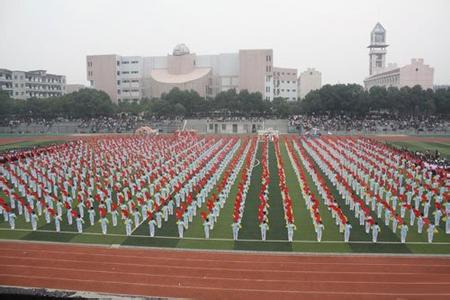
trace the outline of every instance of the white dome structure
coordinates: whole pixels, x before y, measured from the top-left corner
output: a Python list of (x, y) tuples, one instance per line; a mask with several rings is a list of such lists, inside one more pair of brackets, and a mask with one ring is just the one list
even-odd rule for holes
[(172, 55), (173, 54), (175, 56), (180, 56), (185, 55), (190, 53), (189, 48), (183, 43), (179, 44), (178, 44), (174, 47)]

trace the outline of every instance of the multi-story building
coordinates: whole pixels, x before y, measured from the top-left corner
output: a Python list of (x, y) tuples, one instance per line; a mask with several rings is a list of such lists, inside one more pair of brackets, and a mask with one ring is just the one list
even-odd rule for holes
[(260, 92), (265, 100), (274, 100), (274, 78), (273, 51), (269, 49), (261, 49), (241, 50), (237, 53), (229, 53), (213, 55), (198, 55), (190, 52), (186, 45), (180, 44), (173, 49), (173, 53), (166, 56), (145, 57), (110, 55), (97, 55), (87, 56), (87, 78), (90, 83), (91, 87), (102, 90), (109, 94), (113, 102), (135, 100), (158, 97), (176, 87), (185, 90), (194, 90), (204, 97), (213, 97), (220, 92), (231, 89), (242, 90), (246, 89), (250, 92)]
[(298, 94), (300, 99), (304, 99), (304, 98), (310, 91), (320, 89), (322, 84), (321, 73), (313, 68), (308, 68), (308, 69), (301, 73), (298, 79)]
[(66, 90), (65, 88), (66, 94), (67, 94), (75, 92), (77, 92), (82, 89), (86, 88), (86, 86), (81, 84), (66, 84)]
[(425, 65), (423, 59), (412, 59), (410, 64), (398, 68), (396, 64), (389, 64), (386, 68), (386, 49), (388, 46), (386, 43), (386, 31), (380, 23), (377, 23), (370, 35), (369, 56), (369, 76), (364, 81), (365, 88), (368, 89), (375, 86), (392, 87), (396, 87), (400, 88), (405, 86), (412, 87), (419, 84), (424, 89), (433, 88), (434, 69), (428, 65)]
[(281, 97), (286, 99), (289, 101), (293, 101), (297, 100), (298, 96), (298, 90), (297, 71), (296, 69), (288, 68), (281, 68), (275, 67), (273, 73), (274, 78), (273, 82), (274, 86), (274, 98)]
[(0, 69), (0, 89), (6, 91), (12, 98), (19, 99), (25, 99), (34, 97), (39, 98), (45, 98), (64, 95), (65, 93), (65, 83), (66, 81), (65, 76), (61, 75), (47, 74), (45, 70), (25, 71), (13, 71), (5, 69)]

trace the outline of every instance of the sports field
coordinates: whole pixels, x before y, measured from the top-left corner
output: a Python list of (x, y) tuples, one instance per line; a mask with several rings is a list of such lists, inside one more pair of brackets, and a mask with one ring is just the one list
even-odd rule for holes
[[(418, 233), (418, 218), (410, 225), (411, 208), (405, 209), (404, 216), (400, 217), (401, 204), (408, 200), (399, 197), (394, 203), (392, 197), (400, 191), (394, 157), (391, 150), (371, 140), (353, 137), (310, 139), (301, 139), (296, 136), (283, 136), (273, 139), (259, 140), (255, 137), (189, 136), (180, 138), (172, 135), (153, 137), (85, 137), (72, 148), (63, 145), (48, 154), (41, 154), (13, 170), (27, 170), (40, 183), (49, 185), (44, 172), (53, 167), (54, 176), (48, 176), (59, 181), (57, 194), (48, 193), (56, 204), (60, 199), (64, 204), (69, 196), (74, 211), (80, 194), (83, 202), (93, 197), (92, 205), (96, 212), (95, 221), (91, 226), (86, 208), (84, 216), (83, 233), (78, 233), (74, 214), (71, 226), (66, 219), (67, 207), (63, 206), (60, 232), (56, 232), (53, 216), (47, 224), (45, 208), (38, 218), (36, 231), (15, 206), (15, 229), (0, 215), (0, 239), (42, 241), (203, 249), (314, 252), (397, 253), (450, 254), (450, 234), (446, 234), (446, 222), (444, 214), (433, 232), (433, 241), (429, 244), (426, 220), (422, 233)], [(190, 197), (200, 203), (184, 231), (184, 238), (179, 238), (177, 219), (184, 219), (184, 212), (175, 206), (174, 213), (168, 215), (167, 221), (162, 220), (161, 228), (156, 227), (154, 237), (149, 237), (148, 210), (153, 219), (167, 203), (163, 201), (156, 206), (147, 205), (143, 210), (141, 198), (155, 205), (157, 189), (151, 192), (150, 184), (168, 189), (167, 201), (191, 183), (194, 187)], [(338, 168), (348, 168), (348, 173), (358, 167), (360, 171), (353, 174), (364, 185), (364, 175), (375, 178), (379, 187), (394, 191), (388, 196), (385, 192), (377, 202), (375, 210), (371, 209), (371, 200), (365, 199), (370, 190), (370, 180), (366, 181), (366, 188), (363, 193), (346, 177), (342, 176), (343, 187), (349, 189), (342, 194), (332, 181), (342, 170)], [(449, 141), (389, 141), (398, 145), (410, 145), (420, 150), (437, 148), (443, 155), (450, 156)], [(107, 234), (103, 234), (100, 220), (102, 201), (109, 197), (118, 204), (117, 210), (121, 212), (117, 226), (113, 226), (112, 216), (109, 208), (104, 216), (108, 221)], [(434, 224), (435, 203), (441, 201), (443, 205), (448, 198), (448, 190), (440, 190), (446, 182), (432, 178), (437, 182), (429, 201), (428, 219)], [(213, 218), (211, 209), (222, 191), (226, 195), (212, 228), (209, 239), (205, 239), (205, 215)], [(365, 206), (365, 220), (372, 219), (379, 224), (378, 242), (372, 243), (373, 232), (366, 233), (366, 222), (359, 220)], [(45, 141), (28, 141), (9, 142), (0, 147), (28, 146), (34, 143), (54, 143), (59, 137), (50, 137)], [(13, 187), (11, 177), (2, 174), (4, 185), (0, 195), (8, 205), (12, 193), (5, 193), (6, 186)], [(266, 217), (269, 227), (266, 241), (261, 240), (260, 220)], [(401, 243), (400, 225), (403, 221), (408, 227), (406, 243)], [(240, 223), (238, 240), (233, 240), (232, 225), (236, 222)], [(414, 189), (427, 184), (426, 177), (414, 179)], [(317, 224), (319, 219), (323, 225), (322, 241), (318, 242)], [(237, 199), (247, 179), (249, 188), (238, 204)], [(345, 224), (351, 224), (349, 242), (344, 242)], [(336, 201), (340, 208), (333, 209), (325, 200), (323, 195)], [(295, 225), (292, 242), (288, 241), (288, 223)], [(132, 224), (131, 235), (127, 235), (124, 222), (128, 218)], [(12, 192), (24, 199), (26, 192), (14, 187)], [(135, 222), (133, 207), (140, 211), (139, 222)], [(399, 214), (394, 232), (392, 211)], [(383, 202), (381, 217), (377, 216), (378, 202)], [(118, 199), (131, 189), (136, 189), (124, 200)], [(421, 200), (417, 210), (424, 214), (425, 205)], [(403, 185), (410, 170), (406, 167), (399, 172), (405, 175)], [(262, 190), (267, 191), (267, 200), (261, 200)], [(347, 194), (356, 196), (347, 201), (343, 195)], [(387, 222), (385, 213), (388, 209), (392, 213)], [(180, 206), (188, 205), (188, 194)], [(123, 216), (123, 209), (128, 210), (127, 218)], [(31, 195), (35, 186), (28, 185)], [(40, 177), (32, 171), (43, 171)], [(205, 196), (203, 200), (198, 200), (202, 192)], [(173, 178), (177, 184), (169, 186)], [(120, 201), (125, 201), (125, 206), (121, 208)], [(442, 200), (437, 199), (442, 191)], [(325, 164), (329, 169), (321, 169)], [(228, 184), (230, 190), (225, 193)]]

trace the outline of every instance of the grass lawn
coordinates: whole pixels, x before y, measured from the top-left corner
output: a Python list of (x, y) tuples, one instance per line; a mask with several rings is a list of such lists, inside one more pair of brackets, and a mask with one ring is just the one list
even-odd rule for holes
[(432, 142), (418, 142), (414, 141), (406, 142), (403, 141), (399, 142), (389, 142), (387, 143), (397, 148), (401, 148), (404, 147), (412, 151), (417, 151), (424, 152), (428, 150), (432, 152), (438, 150), (442, 156), (447, 158), (447, 160), (450, 160), (450, 144), (446, 143)]
[[(320, 201), (319, 210), (325, 227), (322, 242), (317, 242), (311, 217), (300, 191), (299, 183), (288, 155), (287, 147), (280, 137), (280, 149), (285, 168), (288, 189), (293, 202), (294, 215), (297, 228), (294, 234), (294, 243), (288, 243), (283, 209), (274, 144), (269, 142), (269, 168), (270, 174), (269, 197), (269, 219), (270, 229), (267, 234), (268, 241), (262, 243), (257, 217), (262, 168), (260, 163), (262, 152), (261, 143), (257, 146), (256, 163), (252, 174), (250, 188), (247, 196), (241, 229), (239, 233), (239, 241), (232, 241), (233, 206), (242, 169), (233, 185), (229, 196), (211, 235), (211, 240), (205, 240), (200, 212), (207, 210), (204, 205), (186, 231), (184, 239), (179, 240), (175, 216), (170, 216), (168, 222), (163, 222), (162, 229), (156, 229), (156, 237), (152, 238), (148, 236), (149, 230), (146, 222), (140, 225), (131, 236), (125, 236), (125, 225), (119, 220), (117, 228), (110, 222), (107, 235), (102, 235), (100, 225), (97, 221), (92, 227), (85, 215), (84, 234), (77, 233), (75, 222), (72, 226), (63, 221), (60, 234), (55, 232), (54, 223), (46, 224), (44, 216), (39, 217), (38, 231), (31, 231), (31, 224), (26, 222), (22, 215), (16, 219), (16, 230), (11, 230), (0, 214), (0, 239), (39, 240), (44, 241), (109, 244), (200, 249), (211, 249), (298, 252), (378, 253), (412, 253), (435, 254), (450, 254), (450, 235), (446, 235), (442, 224), (432, 244), (426, 243), (426, 232), (418, 234), (415, 226), (410, 228), (406, 245), (400, 243), (400, 231), (395, 234), (379, 220), (381, 231), (378, 244), (371, 244), (370, 238), (349, 209), (328, 180), (327, 183), (353, 227), (349, 244), (343, 242), (343, 235), (335, 223), (328, 208)], [(438, 147), (442, 154), (450, 155), (450, 145), (435, 143), (409, 143), (415, 147)], [(307, 176), (308, 182), (312, 188), (312, 192), (317, 193), (311, 177)], [(0, 191), (0, 197), (7, 198)], [(408, 212), (405, 219), (409, 220)], [(54, 143), (56, 140), (44, 143)]]
[(58, 144), (63, 143), (66, 141), (56, 139), (55, 137), (55, 140), (45, 141), (25, 141), (16, 143), (6, 144), (0, 145), (0, 152), (3, 151), (7, 151), (17, 149), (29, 148), (34, 147), (44, 147), (53, 144)]

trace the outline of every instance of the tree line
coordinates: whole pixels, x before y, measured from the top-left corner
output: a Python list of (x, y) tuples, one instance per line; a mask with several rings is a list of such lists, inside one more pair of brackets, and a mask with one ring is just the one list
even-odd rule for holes
[(152, 99), (143, 99), (139, 101), (114, 103), (105, 92), (92, 89), (83, 89), (77, 92), (57, 97), (43, 99), (31, 98), (27, 100), (19, 100), (11, 99), (6, 92), (0, 91), (0, 117), (34, 117), (53, 118), (57, 117), (76, 118), (91, 118), (103, 116), (111, 116), (119, 113), (142, 114), (147, 116), (170, 117), (179, 117), (236, 116), (258, 116), (286, 118), (291, 115), (306, 113), (325, 114), (365, 114), (376, 111), (411, 115), (450, 114), (450, 89), (424, 90), (419, 86), (398, 88), (373, 87), (368, 91), (358, 84), (337, 84), (335, 85), (324, 85), (321, 89), (310, 92), (303, 100), (289, 101), (283, 98), (276, 98), (272, 101), (265, 101), (260, 93), (254, 92), (230, 90), (221, 92), (214, 98), (204, 98), (194, 91), (185, 91), (175, 88), (158, 98)]

